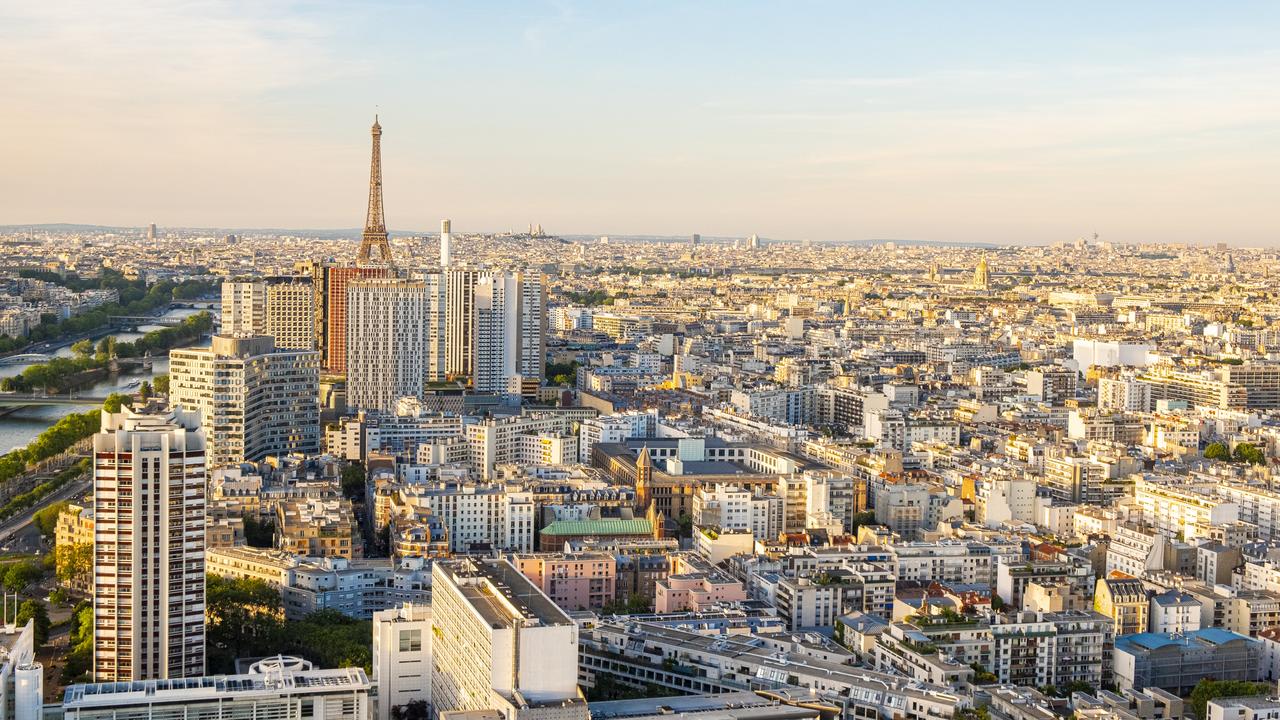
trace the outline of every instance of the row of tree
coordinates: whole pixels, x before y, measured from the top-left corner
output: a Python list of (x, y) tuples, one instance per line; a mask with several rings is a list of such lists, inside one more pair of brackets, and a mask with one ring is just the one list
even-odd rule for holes
[(77, 442), (97, 432), (100, 426), (100, 411), (96, 409), (83, 413), (75, 413), (65, 416), (43, 432), (34, 440), (24, 448), (17, 449), (0, 456), (0, 483), (6, 482), (26, 471), (29, 466), (55, 456), (69, 448)]

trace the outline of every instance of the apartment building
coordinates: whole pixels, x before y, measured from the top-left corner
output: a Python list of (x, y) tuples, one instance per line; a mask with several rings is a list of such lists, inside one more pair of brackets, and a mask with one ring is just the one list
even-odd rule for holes
[(276, 545), (280, 550), (298, 555), (313, 557), (360, 558), (363, 553), (363, 544), (350, 501), (344, 498), (301, 498), (278, 503), (275, 509)]
[(214, 335), (210, 347), (174, 349), (170, 353), (170, 402), (174, 405), (197, 411), (208, 442), (208, 463), (214, 467), (297, 453), (317, 453), (320, 448), (318, 389), (319, 385), (319, 354), (315, 351), (277, 348), (270, 336), (244, 336)]
[(445, 381), (445, 286), (440, 274), (428, 274), (416, 279), (371, 278), (350, 282), (347, 287), (346, 362), (348, 408), (392, 413), (401, 397), (422, 398), (429, 384)]
[(94, 546), (92, 602), (95, 628), (91, 672), (97, 682), (164, 680), (202, 676), (205, 664), (205, 507), (206, 445), (198, 414), (191, 409), (148, 410), (101, 414), (101, 431), (93, 437), (93, 480)]
[(373, 616), (372, 674), (371, 683), (377, 690), (374, 717), (378, 720), (391, 720), (394, 711), (398, 708), (403, 709), (411, 703), (421, 701), (431, 707), (432, 643), (432, 609), (429, 601), (421, 604), (408, 603), (396, 608), (376, 612)]
[(564, 552), (560, 553), (518, 554), (511, 555), (511, 562), (520, 572), (561, 608), (567, 611), (584, 610), (598, 610), (616, 599), (616, 576), (617, 564), (611, 554), (600, 552)]
[(431, 701), (436, 712), (495, 710), (503, 719), (587, 720), (586, 702), (578, 688), (578, 627), (556, 604), (506, 560), (467, 559), (436, 562), (433, 569)]

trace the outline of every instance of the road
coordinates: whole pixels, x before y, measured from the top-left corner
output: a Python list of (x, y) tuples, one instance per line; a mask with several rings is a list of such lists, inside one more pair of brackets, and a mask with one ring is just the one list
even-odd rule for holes
[(32, 524), (35, 513), (44, 508), (61, 501), (69, 499), (87, 491), (91, 486), (91, 482), (86, 479), (74, 481), (45, 497), (34, 506), (0, 524), (0, 549), (8, 550), (7, 546), (19, 533)]

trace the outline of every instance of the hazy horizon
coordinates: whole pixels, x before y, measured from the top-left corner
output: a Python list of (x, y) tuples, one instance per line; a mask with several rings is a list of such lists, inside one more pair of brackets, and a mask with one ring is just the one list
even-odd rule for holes
[(387, 224), (431, 233), (449, 216), (456, 232), (498, 232), (537, 223), (559, 235), (703, 236), (856, 241), (896, 238), (937, 243), (1045, 244), (1093, 234), (1118, 243), (1162, 242), (1272, 247), (1280, 244), (1280, 97), (1273, 86), (1280, 75), (1280, 6), (1260, 2), (1213, 8), (1194, 3), (915, 5), (708, 3), (638, 5), (486, 3), (472, 5), (181, 3), (44, 4), (0, 2), (0, 67), (8, 78), (0, 225), (66, 223), (163, 227), (347, 229), (363, 222), (368, 180), (369, 124), (381, 115)]

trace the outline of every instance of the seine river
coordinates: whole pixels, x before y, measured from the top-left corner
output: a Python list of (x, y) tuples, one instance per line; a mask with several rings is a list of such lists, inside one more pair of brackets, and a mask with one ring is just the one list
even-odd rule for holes
[[(28, 406), (0, 418), (0, 453), (25, 446), (46, 429), (68, 414), (88, 410), (90, 406), (66, 405), (51, 406)], [(128, 392), (136, 390), (141, 381), (168, 372), (167, 353), (153, 358), (153, 366), (150, 372), (143, 372), (140, 367), (137, 372), (108, 378), (97, 384), (77, 391), (81, 395), (104, 396), (114, 391)], [(152, 330), (161, 329), (160, 325), (144, 325), (139, 328), (139, 332), (118, 333), (114, 335), (119, 341), (131, 341)], [(0, 378), (21, 374), (28, 364), (0, 366)], [(197, 313), (202, 310), (178, 308), (165, 313), (162, 317), (181, 319)], [(57, 355), (72, 356), (69, 346), (57, 350)]]

